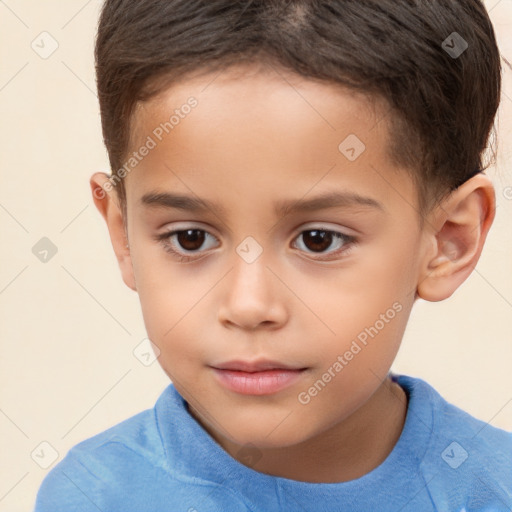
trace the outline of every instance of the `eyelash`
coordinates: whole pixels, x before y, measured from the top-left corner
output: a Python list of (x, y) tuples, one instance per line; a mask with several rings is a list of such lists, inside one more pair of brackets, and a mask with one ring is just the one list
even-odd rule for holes
[[(206, 230), (192, 227), (184, 229), (173, 230), (159, 234), (154, 238), (163, 245), (165, 251), (169, 253), (181, 262), (188, 262), (198, 259), (202, 257), (188, 256), (184, 255), (173, 247), (175, 244), (171, 242), (171, 238), (176, 235), (190, 230), (207, 233), (211, 236)], [(316, 227), (301, 231), (296, 238), (298, 238), (305, 233), (316, 232), (332, 234), (335, 240), (340, 240), (344, 242), (343, 246), (339, 249), (327, 254), (341, 255), (345, 256), (357, 243), (357, 238), (353, 236), (320, 227)], [(312, 258), (319, 261), (326, 261), (326, 258)], [(311, 252), (310, 254), (324, 254)], [(193, 253), (197, 254), (198, 252)]]

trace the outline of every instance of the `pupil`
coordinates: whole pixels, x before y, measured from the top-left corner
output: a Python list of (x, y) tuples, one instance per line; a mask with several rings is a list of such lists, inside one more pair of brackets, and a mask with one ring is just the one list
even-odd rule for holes
[[(327, 249), (331, 245), (332, 241), (332, 236), (329, 232), (325, 231), (315, 230), (307, 231), (303, 236), (305, 245), (311, 250), (317, 250), (321, 251)], [(307, 241), (312, 241), (312, 244)]]
[(178, 242), (184, 249), (193, 251), (200, 248), (204, 241), (204, 234), (202, 230), (190, 229), (178, 233)]

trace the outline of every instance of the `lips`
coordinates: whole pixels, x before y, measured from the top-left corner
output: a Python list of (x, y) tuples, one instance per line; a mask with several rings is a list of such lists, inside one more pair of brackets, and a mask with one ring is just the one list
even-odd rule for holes
[(251, 361), (234, 361), (218, 364), (212, 367), (215, 376), (218, 382), (225, 388), (238, 394), (251, 395), (264, 395), (273, 394), (283, 390), (298, 382), (307, 368), (294, 367), (280, 362), (267, 360)]
[(299, 370), (306, 369), (303, 367), (293, 366), (280, 362), (269, 360), (260, 360), (251, 362), (249, 361), (236, 360), (218, 364), (212, 365), (212, 367), (221, 370), (230, 370), (251, 373), (273, 370)]

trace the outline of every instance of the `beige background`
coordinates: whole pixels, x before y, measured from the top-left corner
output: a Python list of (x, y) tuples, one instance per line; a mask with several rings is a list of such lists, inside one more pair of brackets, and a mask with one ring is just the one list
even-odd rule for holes
[[(94, 171), (108, 170), (108, 160), (102, 143), (93, 69), (93, 41), (101, 1), (97, 0), (44, 1), (0, 0), (1, 35), (0, 58), (1, 159), (0, 216), (2, 263), (0, 270), (0, 455), (0, 512), (31, 511), (37, 490), (44, 476), (73, 445), (152, 405), (169, 381), (157, 363), (145, 367), (132, 353), (145, 336), (137, 295), (123, 285), (103, 222), (92, 204), (87, 180)], [(489, 173), (496, 186), (498, 206), (496, 219), (477, 269), (450, 300), (439, 303), (417, 303), (393, 371), (421, 377), (431, 383), (445, 398), (489, 423), (512, 431), (512, 187), (512, 122), (512, 71), (504, 71), (504, 93), (498, 124), (500, 150), (498, 166)], [(486, 1), (498, 34), (502, 54), (512, 62), (512, 0)], [(41, 237), (48, 237), (59, 251), (44, 264), (31, 251)], [(50, 49), (49, 37), (38, 34), (47, 30), (60, 46), (45, 60), (31, 48), (32, 41), (42, 50), (41, 38), (45, 36), (45, 50)], [(47, 470), (39, 466), (51, 460), (52, 449), (41, 442), (49, 443), (59, 456)]]

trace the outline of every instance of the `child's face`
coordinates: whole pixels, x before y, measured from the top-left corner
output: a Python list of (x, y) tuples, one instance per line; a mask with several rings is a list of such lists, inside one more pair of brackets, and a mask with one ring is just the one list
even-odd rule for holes
[[(331, 87), (282, 73), (232, 75), (226, 72), (176, 84), (162, 96), (137, 110), (132, 151), (137, 151), (151, 137), (156, 144), (126, 177), (128, 234), (134, 283), (139, 294), (148, 335), (160, 351), (159, 362), (200, 421), (210, 429), (238, 444), (249, 442), (262, 447), (285, 446), (305, 441), (341, 422), (367, 402), (381, 384), (395, 358), (415, 296), (425, 244), (418, 224), (416, 189), (406, 172), (396, 169), (388, 156), (385, 111), (374, 110), (366, 100)], [(257, 362), (271, 360), (298, 371), (249, 377), (213, 369), (231, 361)], [(347, 196), (336, 207), (293, 208), (327, 193)], [(177, 110), (173, 128), (167, 133), (159, 127)], [(170, 207), (171, 195), (186, 196), (181, 208)], [(219, 210), (189, 208), (203, 201), (217, 205)], [(196, 107), (182, 108), (191, 96), (197, 100)], [(291, 206), (290, 212), (275, 211), (283, 202)], [(352, 133), (367, 145), (363, 153)], [(124, 269), (125, 282), (131, 283), (131, 270)], [(170, 247), (191, 260), (181, 261)], [(165, 234), (181, 230), (194, 230), (173, 236)], [(357, 194), (364, 202), (350, 199)]]

